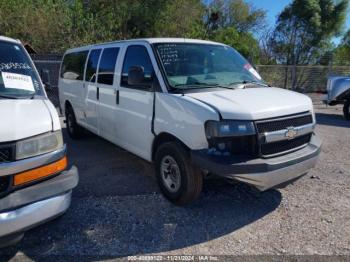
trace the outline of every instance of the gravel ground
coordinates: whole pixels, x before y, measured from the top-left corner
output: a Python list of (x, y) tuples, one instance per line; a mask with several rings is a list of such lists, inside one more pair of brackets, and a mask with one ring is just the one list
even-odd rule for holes
[(350, 122), (343, 120), (341, 107), (327, 107), (315, 102), (318, 124), (316, 132), (323, 140), (322, 153), (317, 167), (304, 177), (285, 188), (261, 193), (246, 185), (235, 183), (231, 184), (221, 179), (213, 179), (205, 181), (204, 190), (199, 200), (189, 207), (182, 208), (173, 206), (160, 194), (150, 165), (137, 157), (91, 134), (81, 141), (73, 141), (66, 137), (66, 141), (68, 145), (70, 162), (78, 166), (80, 173), (80, 183), (74, 192), (71, 207), (65, 215), (26, 233), (24, 239), (16, 246), (0, 251), (0, 255), (4, 255), (15, 260), (35, 260), (41, 258), (68, 256), (90, 259), (103, 258), (112, 259), (132, 255), (158, 254), (167, 255), (307, 255), (313, 254), (328, 255), (350, 255)]

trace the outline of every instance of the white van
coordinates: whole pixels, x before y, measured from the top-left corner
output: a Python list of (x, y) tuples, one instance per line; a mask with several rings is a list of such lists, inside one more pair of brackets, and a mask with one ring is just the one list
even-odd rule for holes
[(308, 172), (316, 163), (320, 150), (321, 143), (314, 134), (315, 120), (312, 102), (306, 95), (267, 86), (255, 70), (235, 49), (223, 44), (206, 41), (186, 39), (143, 39), (106, 43), (67, 50), (62, 63), (59, 82), (59, 91), (61, 107), (66, 116), (69, 134), (77, 139), (85, 128), (148, 161), (155, 163), (157, 177), (161, 189), (167, 198), (179, 205), (193, 201), (201, 191), (203, 178), (209, 174), (213, 174), (242, 181), (265, 190), (295, 179)]
[(78, 184), (78, 173), (75, 166), (66, 171), (67, 167), (66, 147), (63, 142), (62, 133), (57, 111), (48, 99), (37, 71), (28, 54), (20, 42), (16, 40), (0, 36), (0, 247), (12, 244), (20, 240), (23, 236), (23, 232), (50, 219), (54, 218), (64, 213), (70, 205), (72, 189)]

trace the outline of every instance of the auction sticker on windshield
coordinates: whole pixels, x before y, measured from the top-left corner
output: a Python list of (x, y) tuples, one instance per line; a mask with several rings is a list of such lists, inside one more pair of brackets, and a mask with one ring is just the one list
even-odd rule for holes
[(243, 67), (247, 70), (259, 80), (260, 80), (262, 79), (258, 72), (249, 64), (247, 64)]
[(5, 88), (10, 88), (26, 90), (31, 91), (35, 91), (32, 79), (30, 76), (20, 74), (5, 72), (1, 72)]

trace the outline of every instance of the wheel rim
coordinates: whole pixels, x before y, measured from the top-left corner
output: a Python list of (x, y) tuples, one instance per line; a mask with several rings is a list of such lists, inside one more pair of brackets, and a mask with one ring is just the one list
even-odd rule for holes
[(162, 181), (167, 190), (173, 193), (178, 191), (180, 187), (181, 183), (181, 175), (179, 167), (177, 163), (173, 157), (169, 156), (165, 156), (162, 160), (160, 169), (161, 173)]
[(68, 129), (70, 133), (74, 133), (73, 122), (73, 115), (70, 113), (68, 113), (67, 121)]

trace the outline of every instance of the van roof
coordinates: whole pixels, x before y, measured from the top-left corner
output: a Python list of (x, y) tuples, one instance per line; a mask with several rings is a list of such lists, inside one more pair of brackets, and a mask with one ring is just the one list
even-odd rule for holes
[(4, 36), (1, 36), (0, 34), (0, 41), (4, 41), (16, 43), (22, 43), (20, 41), (15, 39)]
[(139, 39), (120, 40), (108, 42), (84, 46), (69, 49), (65, 52), (67, 53), (86, 50), (97, 46), (102, 46), (115, 43), (127, 43), (131, 42), (135, 43), (142, 42), (146, 42), (150, 44), (157, 43), (190, 43), (205, 44), (209, 44), (224, 45), (224, 44), (216, 42), (204, 40), (195, 39), (181, 38), (143, 38)]

